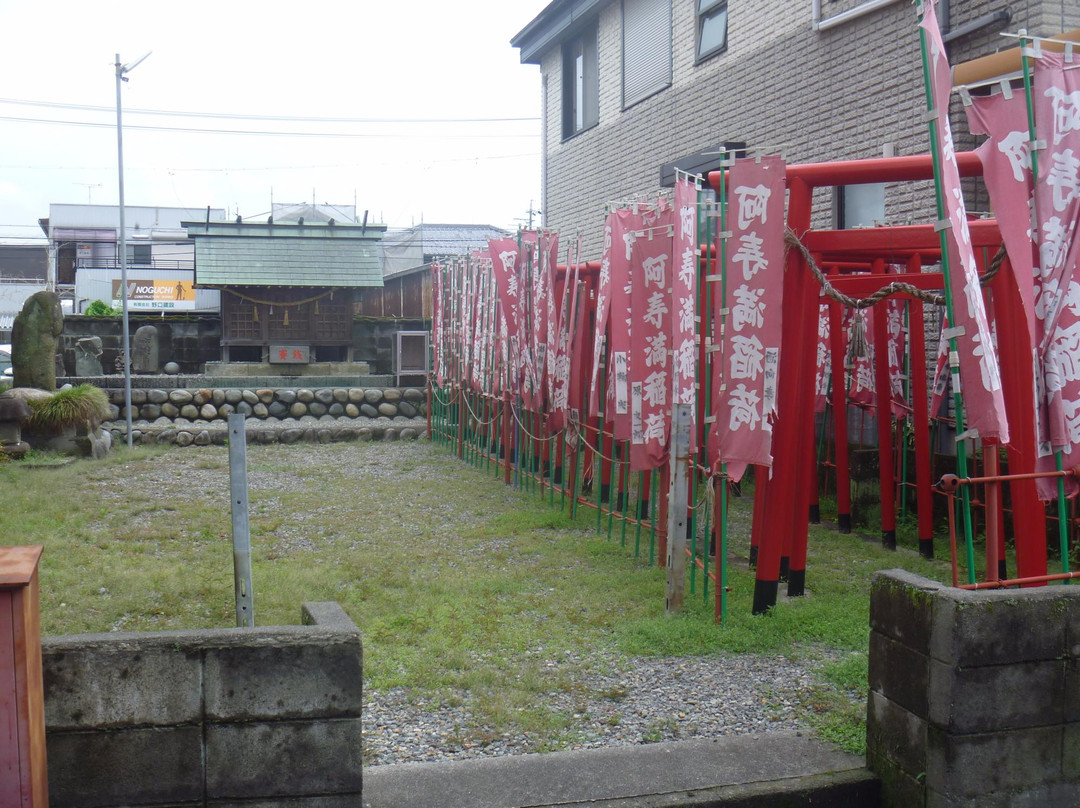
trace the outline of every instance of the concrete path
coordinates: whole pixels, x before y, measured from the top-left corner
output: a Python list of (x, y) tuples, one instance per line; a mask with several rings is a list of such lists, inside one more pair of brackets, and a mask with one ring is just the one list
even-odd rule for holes
[(538, 754), (437, 763), (404, 764), (366, 768), (363, 777), (363, 808), (541, 808), (545, 806), (607, 806), (611, 808), (665, 808), (669, 806), (803, 806), (878, 806), (879, 783), (864, 767), (864, 760), (835, 750), (803, 733), (794, 731), (545, 754)]

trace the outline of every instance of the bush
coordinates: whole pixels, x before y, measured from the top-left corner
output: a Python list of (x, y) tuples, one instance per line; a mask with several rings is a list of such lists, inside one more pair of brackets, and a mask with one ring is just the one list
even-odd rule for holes
[(97, 425), (109, 415), (109, 408), (107, 396), (101, 389), (89, 384), (83, 384), (59, 392), (47, 399), (39, 400), (28, 400), (32, 413), (26, 424), (27, 428), (33, 431), (57, 433), (63, 432), (66, 428), (88, 422), (93, 426)]
[(111, 307), (102, 300), (93, 300), (87, 307), (83, 313), (87, 316), (101, 317), (108, 316), (118, 316), (122, 314), (122, 310)]

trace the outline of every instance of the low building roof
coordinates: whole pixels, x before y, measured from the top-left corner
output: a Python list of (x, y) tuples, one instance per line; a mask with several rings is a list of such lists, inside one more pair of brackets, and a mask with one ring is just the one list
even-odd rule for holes
[(382, 285), (382, 274), (377, 246), (386, 230), (384, 225), (331, 224), (322, 222), (297, 224), (234, 222), (184, 222), (189, 237), (195, 241), (195, 274), (197, 286), (365, 287)]

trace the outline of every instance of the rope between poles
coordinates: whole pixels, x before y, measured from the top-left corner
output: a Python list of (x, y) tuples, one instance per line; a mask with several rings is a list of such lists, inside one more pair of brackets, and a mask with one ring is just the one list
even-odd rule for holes
[[(823, 295), (850, 308), (863, 309), (874, 305), (889, 296), (900, 293), (907, 294), (923, 302), (942, 306), (946, 300), (943, 295), (920, 289), (908, 283), (897, 281), (887, 284), (865, 298), (855, 298), (836, 290), (816, 262), (808, 249), (793, 230), (785, 228), (785, 244), (798, 250), (805, 260), (808, 267), (821, 287)], [(1006, 254), (1005, 245), (1002, 244), (991, 261), (987, 270), (980, 278), (980, 286), (987, 286), (1000, 269)]]

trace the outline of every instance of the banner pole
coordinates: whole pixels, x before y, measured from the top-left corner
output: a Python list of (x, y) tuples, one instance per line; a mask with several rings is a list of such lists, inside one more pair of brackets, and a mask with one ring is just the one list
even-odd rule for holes
[[(949, 336), (950, 372), (953, 393), (957, 439), (957, 476), (967, 476), (967, 452), (964, 440), (958, 439), (965, 429), (963, 402), (960, 386), (960, 369), (957, 359), (958, 353), (956, 336)], [(934, 177), (937, 218), (941, 220), (945, 215), (941, 171), (938, 149), (940, 138), (936, 120), (928, 119), (931, 153)], [(967, 567), (969, 583), (975, 583), (974, 549), (970, 491), (961, 491), (963, 526)], [(951, 287), (947, 234), (943, 228), (939, 233), (946, 311), (950, 327), (955, 326), (954, 305)], [(934, 110), (928, 47), (925, 30), (921, 26), (919, 30), (921, 59), (923, 68), (925, 97), (928, 113)], [(919, 2), (917, 9), (920, 23), (923, 17), (923, 3)], [(942, 103), (949, 103), (947, 98)]]
[[(727, 613), (728, 539), (728, 503), (729, 483), (727, 464), (722, 463), (719, 483), (720, 503), (720, 540), (716, 553), (719, 576), (716, 589), (719, 600), (719, 615), (721, 622), (725, 621)], [(719, 210), (719, 241), (720, 247), (717, 257), (719, 264), (721, 283), (721, 312), (727, 304), (727, 264), (726, 257), (728, 200), (726, 187), (727, 171), (722, 169), (717, 203)], [(718, 351), (713, 354), (713, 362), (723, 362), (725, 342), (722, 338), (717, 345)], [(721, 313), (720, 318), (721, 334), (725, 334), (726, 313)], [(712, 391), (710, 391), (710, 405), (712, 402)], [(714, 417), (718, 417), (714, 411)]]

